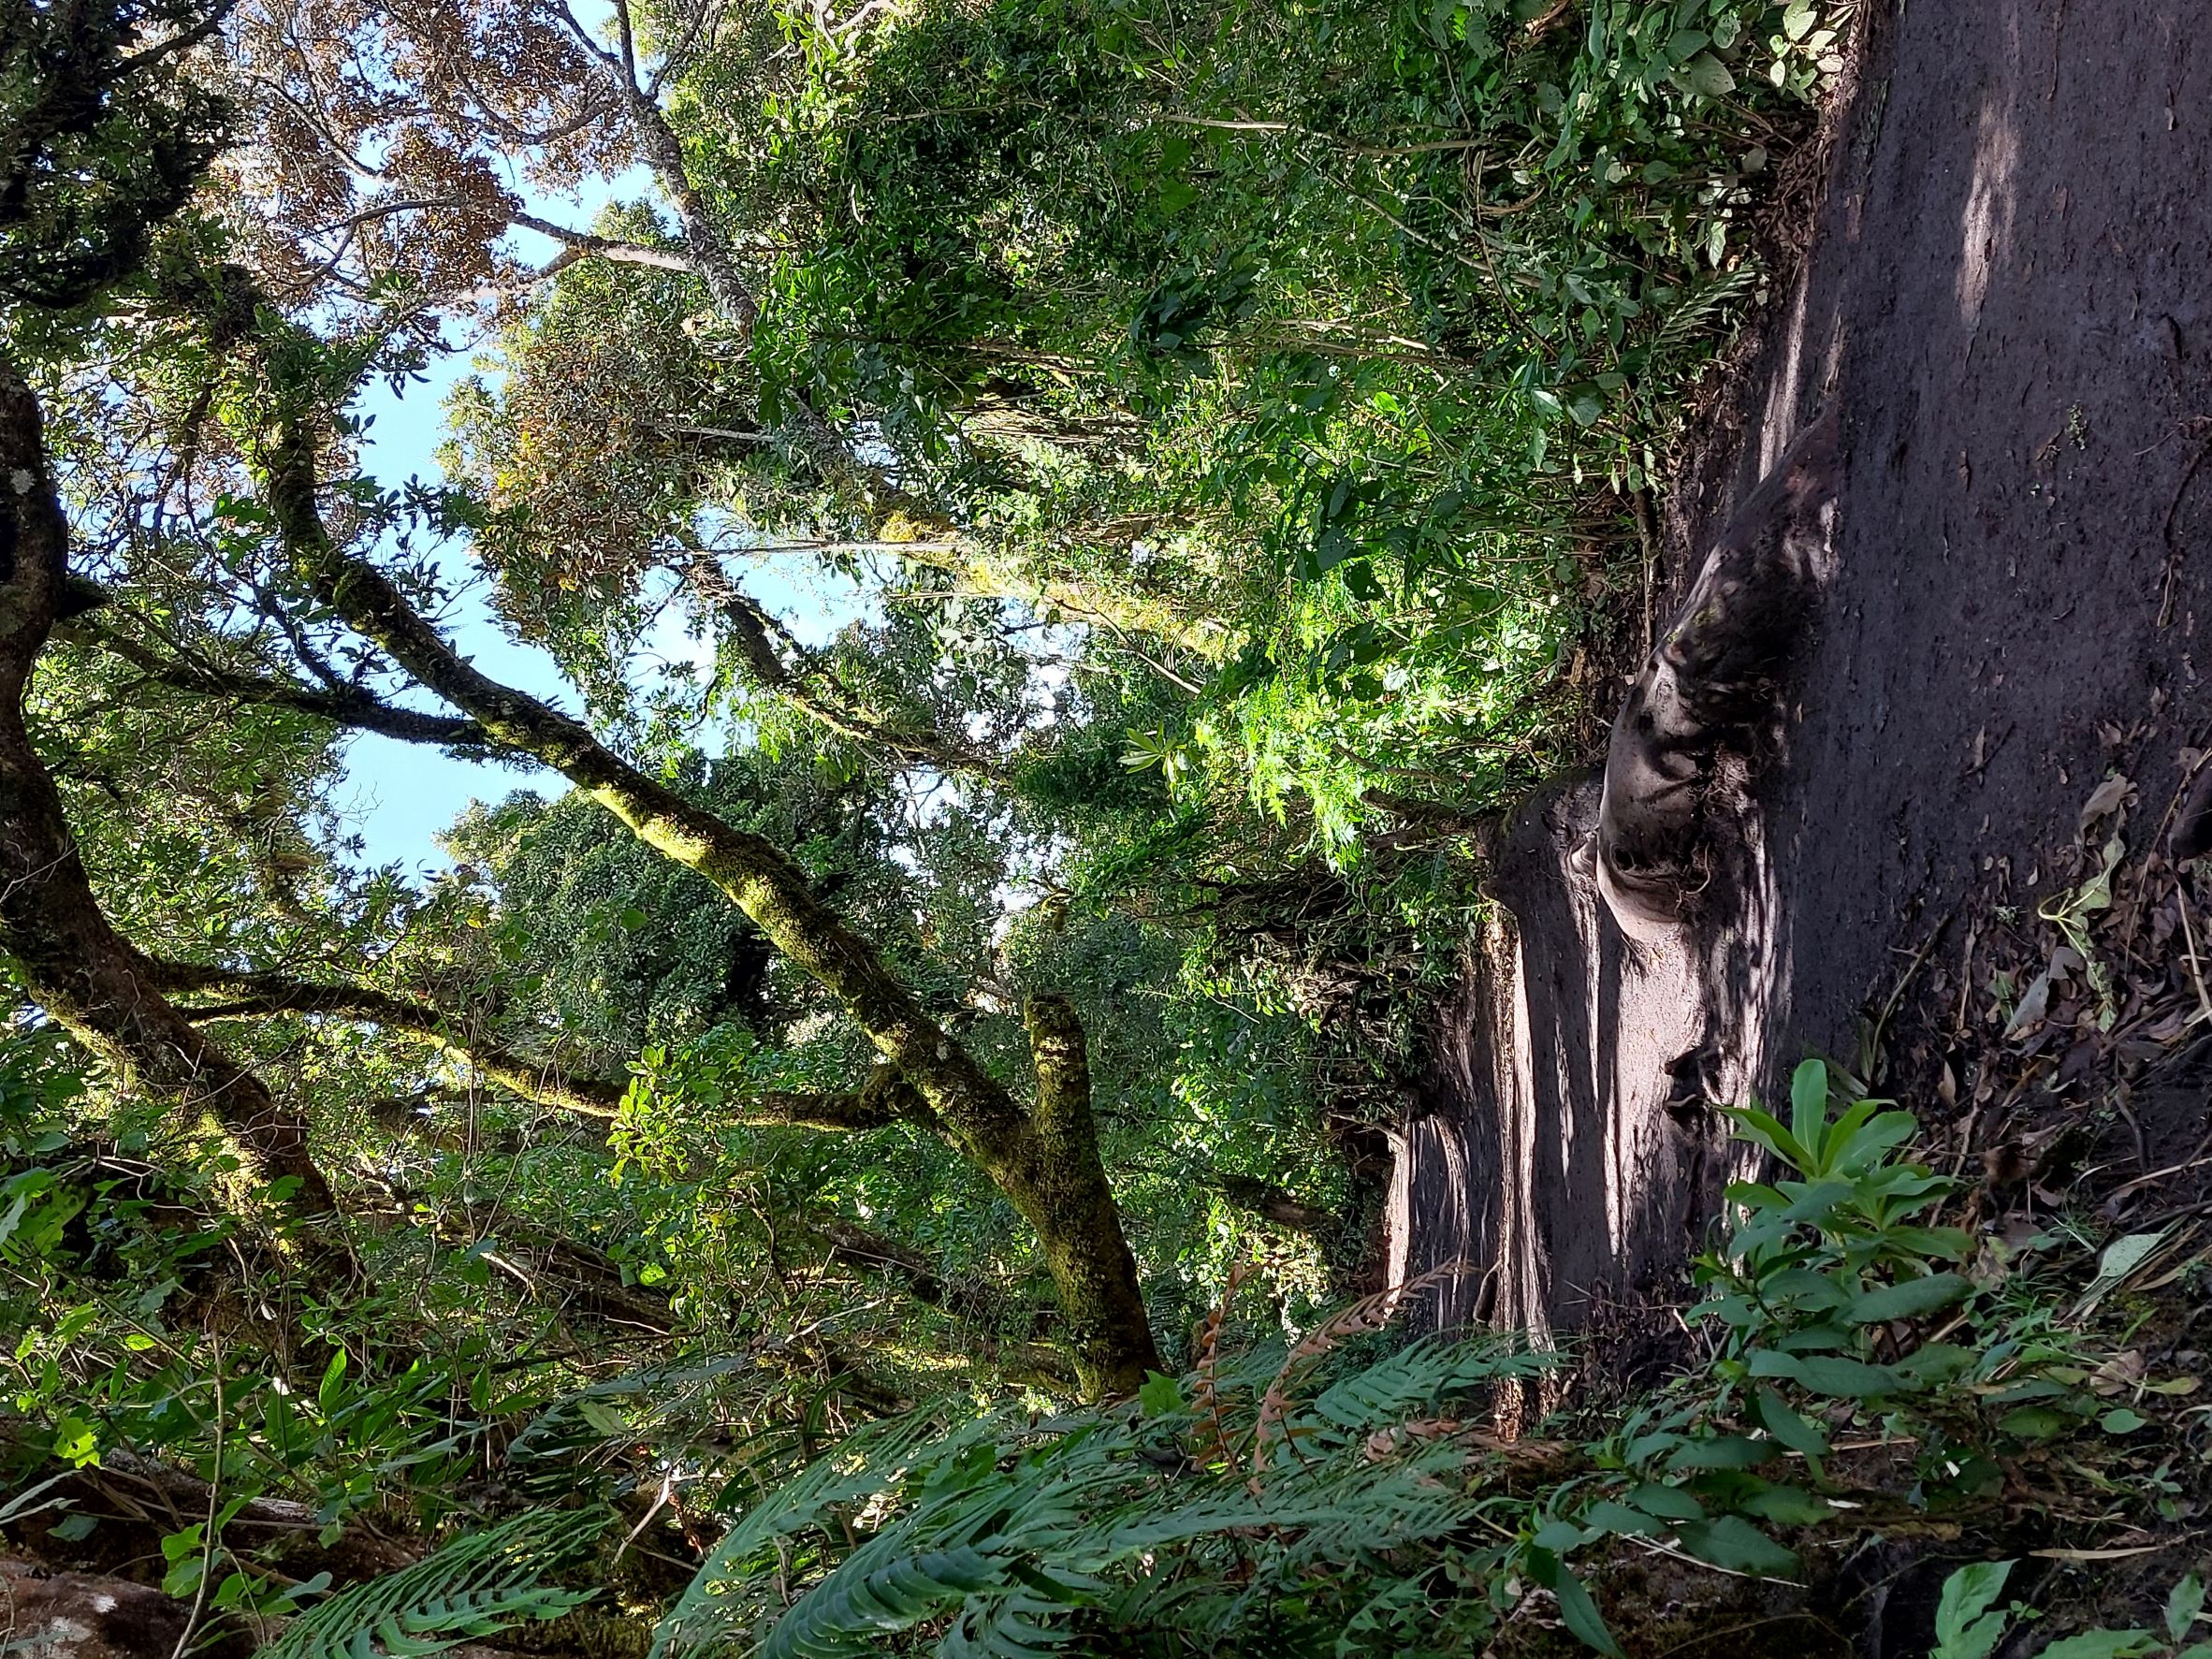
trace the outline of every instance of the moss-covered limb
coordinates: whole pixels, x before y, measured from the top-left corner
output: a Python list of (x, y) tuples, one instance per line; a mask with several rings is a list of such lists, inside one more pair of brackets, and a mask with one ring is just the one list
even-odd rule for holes
[(265, 1084), (202, 1034), (162, 993), (146, 959), (115, 930), (94, 894), (56, 788), (28, 737), (22, 706), (34, 665), (67, 597), (67, 523), (51, 484), (37, 399), (12, 364), (0, 357), (0, 949), (14, 960), (27, 994), (75, 1037), (151, 1095), (210, 1120), (238, 1149), (261, 1193), (280, 1180), (290, 1183), (287, 1208), (295, 1216), (326, 1217), (336, 1210), (330, 1188), (310, 1156), (305, 1126), (276, 1101)]
[(736, 1120), (755, 1126), (784, 1126), (813, 1128), (829, 1132), (865, 1132), (901, 1124), (938, 1130), (944, 1127), (923, 1095), (893, 1067), (880, 1065), (858, 1089), (848, 1091), (764, 1091), (729, 1103)]
[(988, 1171), (1036, 1230), (1043, 1245), (1067, 1321), (1065, 1336), (1087, 1395), (1113, 1396), (1130, 1394), (1161, 1364), (1098, 1144), (1085, 1035), (1071, 1001), (1059, 996), (1030, 997), (1024, 1010), (1037, 1083), (1037, 1103), (1026, 1130)]
[(427, 713), (394, 705), (357, 686), (319, 687), (227, 670), (196, 659), (164, 654), (112, 628), (95, 623), (79, 622), (65, 632), (136, 666), (153, 679), (180, 690), (236, 704), (284, 707), (337, 724), (399, 739), (465, 751), (486, 750), (490, 741), (476, 721), (458, 717)]
[(941, 573), (957, 590), (982, 598), (1002, 599), (1053, 607), (1076, 619), (1116, 634), (1156, 637), (1209, 660), (1218, 660), (1230, 641), (1225, 628), (1209, 618), (1186, 617), (1165, 600), (1109, 591), (1096, 585), (1017, 566), (973, 539), (905, 516), (880, 529), (881, 539), (900, 544), (896, 549), (907, 561)]
[[(618, 1116), (628, 1082), (584, 1076), (471, 1032), (466, 1019), (429, 1004), (377, 989), (256, 971), (164, 961), (151, 964), (158, 982), (169, 992), (219, 992), (226, 1001), (189, 1006), (182, 1011), (194, 1022), (297, 1014), (322, 1016), (365, 1024), (420, 1040), (465, 1064), (507, 1092), (533, 1102), (602, 1121)], [(843, 1091), (764, 1091), (730, 1103), (733, 1118), (753, 1125), (808, 1128), (835, 1132), (864, 1132), (903, 1123), (936, 1128), (937, 1119), (918, 1092), (890, 1067), (880, 1067), (860, 1088)]]
[(157, 961), (153, 966), (159, 982), (169, 991), (218, 991), (230, 1000), (183, 1010), (196, 1024), (227, 1018), (258, 1018), (292, 1014), (320, 1015), (371, 1025), (418, 1039), (459, 1059), (500, 1086), (526, 1099), (602, 1120), (618, 1114), (627, 1082), (583, 1077), (469, 1032), (466, 1021), (433, 1006), (369, 987), (298, 979), (280, 974)]
[[(1011, 781), (1007, 769), (976, 745), (933, 729), (893, 724), (853, 706), (815, 654), (796, 646), (781, 624), (739, 588), (720, 576), (719, 568), (705, 562), (691, 572), (691, 582), (719, 606), (758, 683), (801, 713), (829, 730), (906, 764), (924, 764), (945, 772), (969, 775), (1004, 789)], [(794, 661), (784, 660), (788, 649)]]

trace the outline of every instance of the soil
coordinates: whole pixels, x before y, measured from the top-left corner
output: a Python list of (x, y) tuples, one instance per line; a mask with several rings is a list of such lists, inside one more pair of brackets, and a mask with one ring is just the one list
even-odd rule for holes
[[(2162, 865), (2157, 836), (2212, 724), (2212, 45), (2189, 7), (2135, 0), (1869, 0), (1851, 72), (1807, 157), (1823, 182), (1774, 242), (1805, 249), (1765, 318), (1731, 353), (1666, 503), (1664, 557), (1677, 600), (1722, 522), (1794, 435), (1833, 402), (1842, 411), (1845, 469), (1830, 572), (1776, 753), (1744, 785), (1750, 801), (1692, 927), (1656, 949), (1625, 942), (1569, 858), (1595, 815), (1594, 770), (1542, 792), (1502, 828), (1492, 850), (1499, 915), (1441, 1021), (1419, 1106), (1404, 1130), (1393, 1203), (1393, 1271), (1472, 1262), (1433, 1313), (1542, 1329), (1637, 1331), (1677, 1281), (1736, 1154), (1701, 1099), (1774, 1099), (1797, 1058), (1819, 1053), (1881, 1080), (1954, 1145), (2001, 1164), (2072, 1112), (2080, 1130), (2066, 1165), (2030, 1171), (2037, 1185), (2101, 1168), (2106, 1184), (2203, 1157), (2212, 1059), (2185, 1041), (2212, 881)], [(2107, 989), (2059, 957), (2041, 1018), (2016, 1017), (2062, 934), (2037, 915), (2082, 885), (2117, 833), (2116, 905), (2090, 917)], [(2117, 808), (2084, 829), (2084, 805), (2111, 775), (2129, 780)]]

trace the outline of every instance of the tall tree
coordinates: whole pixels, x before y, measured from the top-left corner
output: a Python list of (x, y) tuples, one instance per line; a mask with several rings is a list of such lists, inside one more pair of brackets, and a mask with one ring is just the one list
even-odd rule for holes
[[(255, 1075), (207, 1039), (162, 994), (150, 962), (116, 931), (97, 902), (54, 783), (24, 723), (24, 706), (38, 660), (58, 624), (99, 604), (98, 592), (71, 574), (68, 529), (49, 457), (40, 403), (12, 356), (0, 345), (0, 940), (30, 994), (78, 1038), (156, 1094), (212, 1120), (241, 1152), (262, 1197), (313, 1217), (330, 1214), (334, 1196), (309, 1155), (304, 1126)], [(0, 297), (17, 307), (56, 313), (87, 304), (136, 269), (155, 229), (182, 206), (216, 148), (220, 105), (182, 75), (182, 58), (216, 28), (222, 7), (161, 1), (98, 0), (65, 7), (18, 9), (0, 24), (0, 68), (14, 96), (0, 115)]]

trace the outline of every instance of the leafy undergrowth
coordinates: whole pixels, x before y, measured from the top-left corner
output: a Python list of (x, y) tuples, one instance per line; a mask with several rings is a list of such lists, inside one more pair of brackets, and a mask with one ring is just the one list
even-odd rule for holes
[[(1788, 1123), (1752, 1109), (1733, 1113), (1739, 1132), (1785, 1166), (1785, 1179), (1733, 1186), (1733, 1226), (1695, 1270), (1705, 1299), (1684, 1317), (1696, 1352), (1667, 1387), (1604, 1421), (1562, 1409), (1514, 1441), (1493, 1429), (1558, 1389), (1564, 1360), (1492, 1338), (1430, 1339), (1377, 1355), (1375, 1334), (1402, 1296), (1360, 1302), (1300, 1341), (1228, 1351), (1229, 1302), (1208, 1317), (1191, 1375), (1155, 1378), (1135, 1403), (1075, 1415), (929, 1410), (877, 1425), (746, 1511), (660, 1627), (655, 1652), (1030, 1654), (1233, 1652), (1316, 1654), (1681, 1651), (1736, 1620), (1744, 1652), (1846, 1652), (1890, 1609), (1889, 1652), (1982, 1659), (2014, 1640), (2071, 1659), (2183, 1649), (2202, 1590), (2183, 1573), (2198, 1496), (2185, 1446), (2195, 1377), (2148, 1374), (2133, 1347), (2127, 1240), (2106, 1249), (2094, 1274), (1945, 1223), (1966, 1186), (1903, 1157), (1916, 1121), (1874, 1100), (1831, 1100), (1828, 1070), (1810, 1061), (1797, 1074)], [(2154, 1617), (2082, 1633), (2115, 1563), (2140, 1563)]]
[[(44, 1477), (0, 1508), (11, 1533), (116, 1566), (158, 1546), (170, 1594), (199, 1594), (278, 1653), (428, 1653), (478, 1637), (546, 1653), (1071, 1655), (1669, 1654), (1726, 1641), (1748, 1655), (2182, 1655), (2194, 1651), (2207, 1498), (2191, 1262), (2163, 1231), (2092, 1239), (2077, 1216), (1988, 1221), (1987, 1188), (1914, 1162), (1915, 1117), (1834, 1085), (1842, 1074), (1808, 1061), (1785, 1115), (1731, 1113), (1781, 1175), (1731, 1186), (1729, 1224), (1697, 1266), (1674, 1376), (1625, 1406), (1577, 1385), (1578, 1356), (1464, 1333), (1398, 1344), (1387, 1329), (1422, 1283), (1355, 1302), (1290, 1339), (1261, 1274), (1241, 1267), (1192, 1338), (1192, 1368), (1112, 1407), (1063, 1412), (971, 1395), (869, 1419), (820, 1397), (795, 1438), (745, 1428), (767, 1354), (653, 1364), (527, 1400), (427, 1369), (395, 1398), (332, 1365), (313, 1397), (255, 1390), (242, 1375), (209, 1398), (186, 1374), (109, 1403), (130, 1446), (224, 1473), (221, 1495), (114, 1440), (96, 1466)], [(43, 1362), (25, 1339), (16, 1407), (99, 1387), (95, 1373)], [(72, 1218), (25, 1187), (1, 1227), (0, 1257)], [(346, 1478), (313, 1505), (275, 1500), (325, 1466)], [(151, 1505), (179, 1512), (150, 1539), (125, 1517)], [(413, 1518), (375, 1492), (419, 1476)]]

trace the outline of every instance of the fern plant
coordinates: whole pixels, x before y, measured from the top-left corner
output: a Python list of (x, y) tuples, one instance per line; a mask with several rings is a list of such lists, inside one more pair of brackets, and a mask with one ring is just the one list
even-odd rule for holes
[(458, 1538), (409, 1567), (350, 1588), (294, 1621), (263, 1652), (267, 1659), (417, 1659), (527, 1622), (557, 1619), (597, 1594), (549, 1587), (543, 1580), (593, 1542), (608, 1522), (604, 1514), (539, 1510)]
[[(1488, 1501), (1469, 1477), (1490, 1441), (1452, 1413), (1505, 1379), (1532, 1375), (1549, 1361), (1498, 1339), (1428, 1340), (1306, 1389), (1331, 1346), (1378, 1325), (1397, 1298), (1375, 1298), (1347, 1310), (1287, 1354), (1278, 1346), (1230, 1363), (1207, 1341), (1204, 1369), (1185, 1381), (1155, 1376), (1132, 1404), (1039, 1420), (1011, 1410), (972, 1416), (942, 1408), (878, 1427), (866, 1446), (848, 1444), (746, 1518), (715, 1553), (657, 1633), (655, 1659), (749, 1651), (779, 1659), (918, 1650), (952, 1659), (1026, 1659), (1043, 1652), (1184, 1651), (1261, 1637), (1275, 1652), (1343, 1652), (1363, 1611), (1377, 1652), (1397, 1651), (1396, 1624), (1373, 1610), (1405, 1580), (1434, 1575), (1445, 1557), (1433, 1549), (1395, 1575), (1386, 1553), (1458, 1534)], [(1424, 1616), (1433, 1641), (1435, 1618), (1487, 1623), (1488, 1605), (1470, 1600), (1454, 1613)]]

